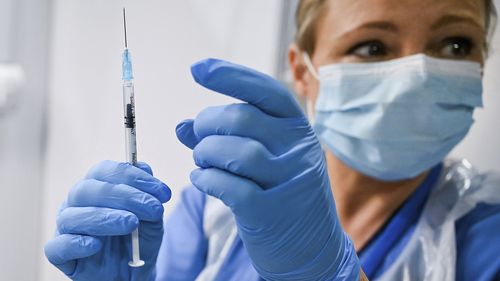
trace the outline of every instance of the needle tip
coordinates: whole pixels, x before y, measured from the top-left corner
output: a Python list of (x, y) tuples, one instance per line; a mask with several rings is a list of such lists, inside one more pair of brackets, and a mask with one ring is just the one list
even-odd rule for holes
[(123, 18), (124, 30), (125, 46), (126, 50), (128, 48), (127, 35), (126, 17), (126, 10), (124, 6), (123, 8)]

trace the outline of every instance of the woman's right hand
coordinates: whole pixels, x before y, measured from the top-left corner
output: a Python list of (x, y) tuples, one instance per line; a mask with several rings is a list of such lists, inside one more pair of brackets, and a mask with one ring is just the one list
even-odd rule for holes
[(241, 100), (243, 103), (211, 107), (204, 110), (193, 120), (187, 120), (178, 125), (176, 130), (179, 140), (193, 151), (194, 162), (199, 168), (191, 173), (191, 181), (200, 191), (220, 199), (234, 214), (239, 235), (257, 272), (264, 280), (358, 280), (360, 268), (359, 261), (352, 243), (343, 229), (337, 216), (323, 150), (313, 130), (293, 96), (286, 88), (273, 78), (246, 67), (215, 59), (207, 59), (192, 66), (192, 73), (196, 82), (213, 91)]
[[(90, 170), (86, 177), (75, 185), (70, 191), (67, 199), (63, 204), (57, 216), (57, 228), (55, 237), (46, 244), (45, 253), (49, 261), (70, 278), (76, 280), (154, 280), (155, 265), (163, 234), (163, 208), (162, 203), (166, 203), (171, 197), (171, 191), (165, 184), (152, 176), (151, 168), (147, 164), (139, 163), (139, 168), (127, 163), (121, 163), (109, 161), (103, 161)], [(139, 226), (140, 248), (141, 259), (145, 260), (145, 266), (137, 268), (129, 267), (128, 263), (131, 259), (131, 232)]]

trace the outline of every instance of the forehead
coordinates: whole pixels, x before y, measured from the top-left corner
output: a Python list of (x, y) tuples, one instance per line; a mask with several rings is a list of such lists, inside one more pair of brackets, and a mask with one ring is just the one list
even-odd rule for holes
[(329, 0), (324, 20), (330, 23), (353, 25), (369, 21), (378, 21), (383, 20), (399, 22), (407, 24), (418, 24), (423, 25), (428, 24), (432, 24), (431, 20), (436, 20), (445, 15), (463, 16), (476, 19), (478, 23), (484, 27), (485, 23), (485, 11), (486, 7), (485, 0)]

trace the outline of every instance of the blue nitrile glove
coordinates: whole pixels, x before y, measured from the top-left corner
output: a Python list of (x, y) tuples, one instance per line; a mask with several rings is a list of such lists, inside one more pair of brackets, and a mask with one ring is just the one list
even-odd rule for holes
[[(45, 253), (48, 260), (73, 280), (83, 280), (87, 281), (106, 280), (127, 281), (131, 280), (142, 281), (155, 280), (155, 265), (163, 234), (163, 204), (170, 199), (171, 191), (165, 184), (152, 176), (151, 168), (142, 162), (138, 168), (126, 163), (120, 163), (109, 161), (103, 161), (92, 169), (85, 178), (72, 188), (58, 215), (56, 236), (45, 245)], [(137, 268), (129, 267), (128, 263), (131, 259), (131, 238), (130, 234), (139, 224), (139, 230), (141, 259), (145, 261), (145, 266)]]
[(236, 218), (238, 232), (257, 271), (265, 280), (359, 280), (360, 270), (359, 262), (352, 244), (344, 232), (337, 217), (323, 151), (308, 121), (287, 89), (270, 77), (247, 68), (219, 60), (209, 59), (192, 65), (192, 73), (196, 82), (209, 89), (241, 100), (247, 103), (206, 108), (193, 120), (187, 120), (179, 124), (176, 131), (181, 142), (193, 149), (195, 164), (201, 168), (192, 172), (191, 181), (200, 190), (221, 200), (230, 207)]

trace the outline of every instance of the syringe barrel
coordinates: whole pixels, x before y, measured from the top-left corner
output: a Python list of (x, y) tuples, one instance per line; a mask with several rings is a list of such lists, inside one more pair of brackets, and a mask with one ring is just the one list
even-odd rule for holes
[(125, 135), (126, 147), (126, 158), (129, 163), (136, 165), (137, 163), (137, 155), (136, 134), (135, 111), (134, 85), (132, 81), (128, 80), (124, 80), (123, 85), (123, 94), (124, 116)]

